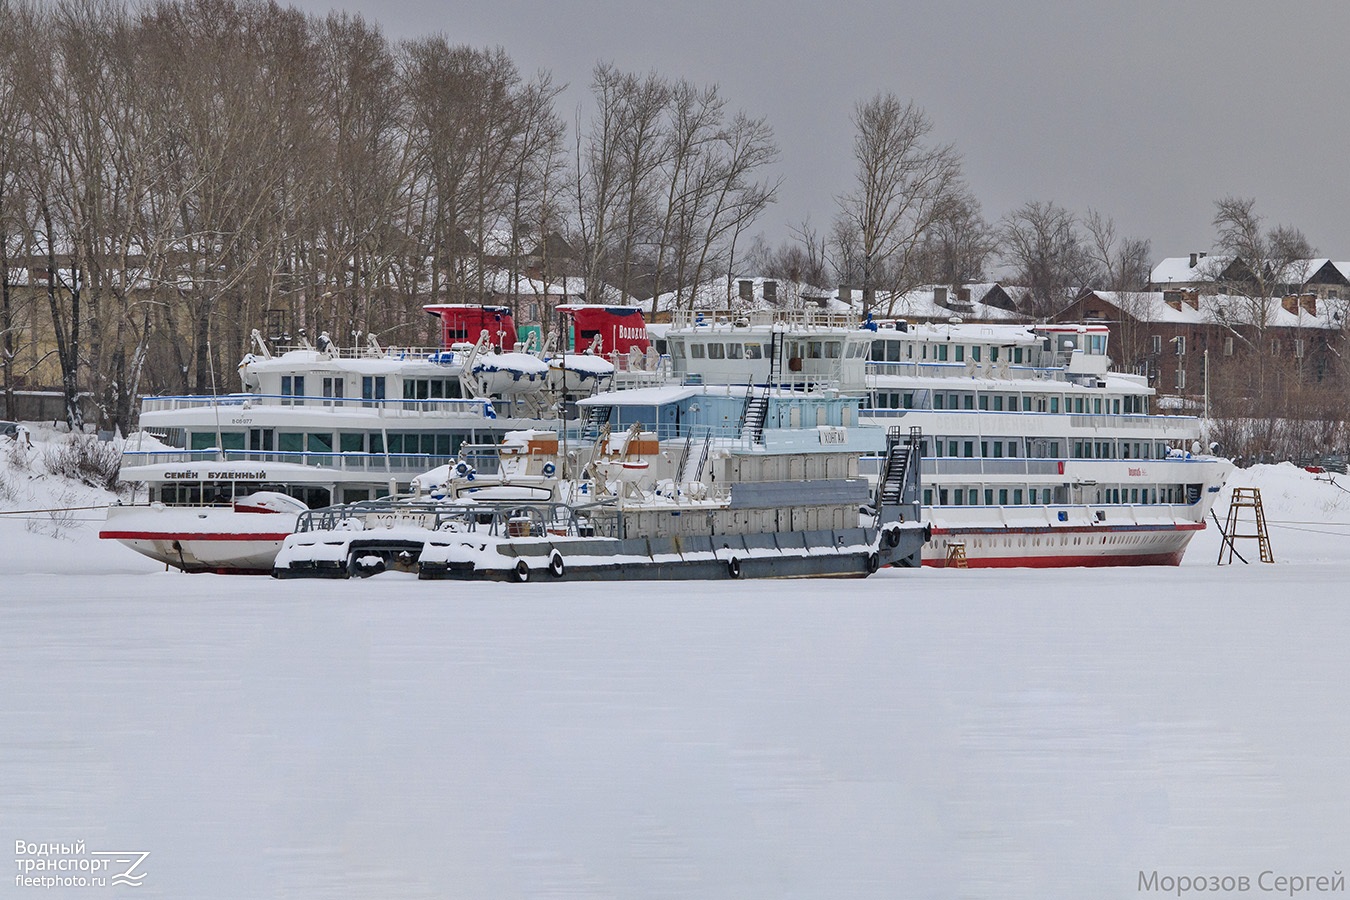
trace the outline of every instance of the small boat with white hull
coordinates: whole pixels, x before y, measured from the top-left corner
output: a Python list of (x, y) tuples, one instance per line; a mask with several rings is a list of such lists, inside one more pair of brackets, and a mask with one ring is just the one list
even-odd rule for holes
[(225, 574), (266, 574), (283, 539), (294, 530), (298, 515), (309, 507), (294, 495), (328, 497), (342, 474), (331, 470), (291, 464), (234, 463), (162, 464), (123, 470), (123, 480), (151, 484), (148, 502), (112, 505), (98, 537), (118, 541), (146, 556), (183, 571)]

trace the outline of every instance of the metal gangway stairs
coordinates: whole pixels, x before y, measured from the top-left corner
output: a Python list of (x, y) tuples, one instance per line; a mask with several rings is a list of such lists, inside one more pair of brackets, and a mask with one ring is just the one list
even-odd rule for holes
[(700, 451), (696, 456), (693, 450), (694, 435), (692, 431), (687, 435), (684, 449), (679, 464), (680, 482), (687, 485), (700, 481), (710, 453), (712, 441), (712, 433), (709, 429), (704, 437)]
[(763, 442), (763, 435), (769, 403), (770, 386), (766, 384), (761, 386), (749, 385), (747, 389), (744, 411), (742, 418), (740, 434), (742, 439), (757, 444)]
[[(1233, 546), (1236, 539), (1257, 539), (1261, 563), (1275, 563), (1271, 547), (1259, 488), (1237, 487), (1233, 489), (1225, 525), (1220, 526), (1222, 540), (1219, 550), (1218, 565), (1230, 564), (1235, 554), (1241, 562), (1248, 562)], [(1254, 531), (1244, 533), (1239, 531), (1242, 510), (1250, 510)]]
[(916, 477), (920, 450), (920, 428), (910, 427), (908, 435), (904, 434), (902, 427), (893, 425), (888, 428), (886, 439), (886, 453), (882, 470), (877, 487), (877, 505), (898, 505), (908, 503), (917, 503), (918, 481)]
[(609, 424), (613, 410), (613, 406), (603, 405), (589, 406), (586, 419), (582, 429), (582, 438), (592, 440), (599, 435), (602, 428)]

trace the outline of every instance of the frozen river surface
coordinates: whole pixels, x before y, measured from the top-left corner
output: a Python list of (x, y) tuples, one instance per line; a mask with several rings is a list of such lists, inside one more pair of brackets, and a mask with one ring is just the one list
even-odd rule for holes
[[(1203, 534), (1180, 569), (882, 573), (870, 580), (796, 583), (457, 586), (389, 576), (358, 583), (281, 582), (161, 573), (118, 548), (88, 543), (59, 567), (11, 555), (0, 590), (0, 839), (26, 842), (84, 842), (88, 851), (148, 850), (139, 897), (827, 898), (1140, 896), (1138, 874), (1231, 876), (1298, 875), (1345, 873), (1350, 822), (1350, 610), (1345, 528), (1273, 527), (1280, 565), (1214, 568), (1215, 536)], [(42, 890), (0, 881), (5, 896), (95, 896), (123, 888)], [(1338, 519), (1295, 496), (1287, 517)]]

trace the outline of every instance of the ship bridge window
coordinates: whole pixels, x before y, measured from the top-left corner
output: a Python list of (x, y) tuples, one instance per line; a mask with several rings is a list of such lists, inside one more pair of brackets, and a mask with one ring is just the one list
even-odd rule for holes
[(383, 401), (386, 397), (386, 378), (382, 376), (362, 376), (362, 400), (367, 401)]
[(1013, 360), (1014, 364), (1021, 364), (1023, 361), (1023, 348), (1019, 347), (1015, 347), (1013, 350)]
[(226, 450), (245, 450), (245, 432), (222, 431), (218, 434), (210, 430), (210, 432), (192, 432), (189, 450), (205, 450), (215, 448)]
[(726, 346), (727, 354), (727, 359), (740, 359), (744, 358), (744, 344), (737, 342), (728, 342)]
[(963, 395), (962, 402), (963, 409), (968, 410), (974, 409), (974, 394)]
[(941, 344), (936, 347), (937, 359), (939, 361), (947, 361), (948, 357), (948, 348), (946, 344)]
[(1050, 411), (1053, 415), (1059, 413), (1060, 398), (1057, 396), (1049, 398), (1050, 406)]
[(955, 345), (954, 350), (954, 361), (959, 362), (963, 362), (965, 358), (965, 345)]
[(673, 341), (670, 345), (671, 354), (673, 358), (682, 360), (686, 358), (685, 347), (683, 341)]
[(712, 342), (707, 345), (707, 353), (709, 359), (721, 359), (725, 358), (725, 349), (723, 344), (719, 342)]
[(1102, 412), (1102, 400), (1099, 398), (1094, 398), (1093, 403), (1093, 410), (1094, 414), (1100, 415)]
[(981, 393), (978, 398), (979, 402), (978, 403), (979, 409), (986, 411), (989, 409), (989, 396)]
[(690, 358), (699, 359), (705, 358), (705, 346), (701, 343), (691, 343), (689, 346), (689, 352)]
[(843, 352), (843, 343), (840, 341), (826, 341), (824, 344), (825, 358), (832, 359), (837, 359), (842, 358)]
[(1001, 395), (996, 395), (993, 399), (993, 407), (994, 411), (1003, 411), (1004, 407), (1004, 397)]
[(745, 346), (745, 358), (750, 359), (759, 359), (764, 358), (763, 345), (759, 343), (747, 343)]
[[(303, 398), (305, 394), (305, 378), (301, 375), (282, 375), (281, 380), (281, 393), (283, 397), (290, 397)], [(281, 405), (290, 405), (293, 401), (295, 405), (303, 405), (303, 399), (289, 400), (283, 399)]]
[(972, 359), (976, 362), (981, 362), (981, 346), (976, 345), (971, 348), (972, 352)]
[(944, 403), (944, 395), (940, 393), (934, 393), (933, 398), (933, 408), (936, 410), (942, 410), (945, 408)]
[(990, 362), (999, 362), (999, 346), (990, 346)]

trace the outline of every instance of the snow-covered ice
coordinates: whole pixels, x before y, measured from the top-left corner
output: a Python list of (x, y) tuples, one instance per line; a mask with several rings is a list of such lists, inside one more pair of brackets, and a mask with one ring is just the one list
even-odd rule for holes
[[(1233, 483), (1261, 487), (1278, 565), (1214, 567), (1218, 539), (1212, 528), (1195, 540), (1182, 567), (1122, 570), (886, 571), (866, 581), (591, 585), (423, 583), (393, 574), (359, 582), (295, 582), (166, 573), (126, 549), (91, 538), (98, 524), (0, 517), (0, 839), (30, 842), (84, 841), (89, 850), (148, 849), (141, 897), (802, 897), (1090, 897), (1139, 895), (1138, 874), (1226, 876), (1294, 875), (1343, 873), (1350, 823), (1348, 605), (1350, 494), (1289, 465), (1237, 471)], [(3, 504), (39, 503), (74, 490), (29, 477)]]

